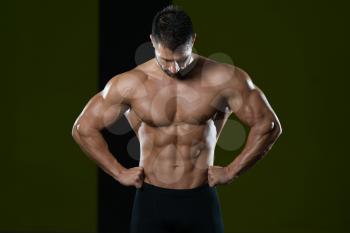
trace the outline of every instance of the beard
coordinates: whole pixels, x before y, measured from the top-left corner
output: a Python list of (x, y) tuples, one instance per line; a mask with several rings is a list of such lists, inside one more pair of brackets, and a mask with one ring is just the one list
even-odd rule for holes
[(163, 72), (169, 76), (173, 78), (177, 78), (181, 77), (181, 68), (178, 72), (174, 73), (171, 72), (167, 69), (162, 67), (158, 61), (157, 57), (156, 60), (156, 61)]
[(163, 71), (165, 73), (169, 76), (175, 78), (177, 78), (182, 77), (181, 72), (181, 70), (175, 73), (173, 73), (166, 69), (161, 68)]
[(179, 68), (181, 69), (177, 72), (175, 73), (170, 72), (168, 69), (162, 67), (159, 62), (157, 58), (156, 57), (156, 61), (163, 72), (169, 76), (173, 78), (182, 79), (184, 79), (187, 74), (191, 72), (194, 67), (196, 66), (197, 60), (191, 60), (191, 61), (188, 65), (183, 68)]

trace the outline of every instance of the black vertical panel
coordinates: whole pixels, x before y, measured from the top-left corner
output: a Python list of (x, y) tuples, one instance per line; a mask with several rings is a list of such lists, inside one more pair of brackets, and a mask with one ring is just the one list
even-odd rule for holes
[[(136, 65), (135, 60), (135, 52), (138, 47), (149, 40), (149, 36), (151, 29), (152, 20), (157, 11), (171, 3), (171, 1), (162, 0), (142, 1), (130, 0), (126, 1), (108, 0), (100, 0), (100, 52), (99, 89), (101, 90), (110, 78), (119, 73), (132, 69)], [(134, 195), (136, 190), (136, 187), (126, 187), (120, 184), (99, 168), (98, 171), (98, 233), (125, 233), (129, 232), (129, 226)], [(138, 166), (139, 144), (125, 117), (124, 117), (112, 127), (102, 131), (103, 135), (107, 142), (110, 150), (121, 164), (127, 168)], [(133, 153), (130, 156), (130, 148)]]

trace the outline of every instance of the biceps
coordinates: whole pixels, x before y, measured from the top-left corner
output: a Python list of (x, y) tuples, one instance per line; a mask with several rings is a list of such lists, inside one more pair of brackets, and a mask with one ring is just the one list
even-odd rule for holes
[(91, 98), (87, 104), (78, 118), (77, 123), (77, 128), (80, 134), (87, 134), (91, 133), (91, 130), (100, 130), (110, 125), (114, 122), (121, 118), (123, 114), (128, 108), (128, 106), (119, 102), (112, 103), (104, 98), (100, 92)]

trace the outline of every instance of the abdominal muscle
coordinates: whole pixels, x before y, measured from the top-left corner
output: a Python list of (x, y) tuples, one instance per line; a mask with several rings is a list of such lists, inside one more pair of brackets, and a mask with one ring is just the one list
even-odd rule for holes
[(185, 135), (181, 135), (181, 131), (175, 126), (160, 130), (154, 127), (144, 126), (148, 128), (140, 129), (139, 134), (141, 149), (140, 163), (139, 166), (144, 168), (145, 182), (164, 188), (179, 189), (188, 189), (197, 187), (208, 182), (208, 169), (209, 165), (213, 165), (214, 151), (214, 146), (215, 142), (209, 137), (206, 130), (202, 130), (204, 126), (197, 126), (197, 129)]

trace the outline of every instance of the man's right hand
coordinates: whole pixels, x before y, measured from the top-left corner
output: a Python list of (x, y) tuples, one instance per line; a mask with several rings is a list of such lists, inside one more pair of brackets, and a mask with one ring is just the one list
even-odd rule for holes
[(144, 171), (143, 167), (134, 167), (128, 169), (122, 170), (118, 176), (117, 181), (123, 185), (128, 186), (134, 186), (137, 188), (141, 188), (143, 183), (144, 177)]

